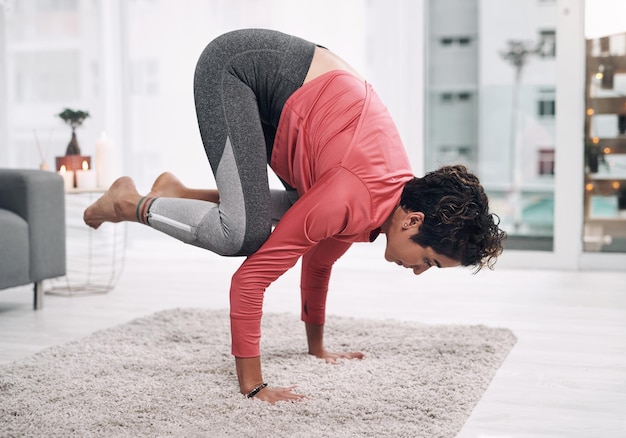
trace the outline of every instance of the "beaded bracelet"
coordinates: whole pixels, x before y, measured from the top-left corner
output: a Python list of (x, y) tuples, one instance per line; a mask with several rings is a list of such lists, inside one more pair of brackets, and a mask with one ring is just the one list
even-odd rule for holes
[(146, 197), (141, 197), (136, 207), (136, 218), (139, 223), (143, 223), (142, 219), (141, 221), (141, 216), (140, 212), (142, 203), (146, 200)]
[(247, 398), (252, 398), (257, 394), (263, 389), (269, 385), (266, 383), (262, 383), (258, 385), (249, 392), (246, 395)]

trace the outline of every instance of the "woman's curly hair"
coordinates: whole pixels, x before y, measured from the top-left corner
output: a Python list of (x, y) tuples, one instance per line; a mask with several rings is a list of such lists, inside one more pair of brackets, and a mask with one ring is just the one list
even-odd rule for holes
[(498, 216), (489, 212), (488, 199), (478, 178), (467, 170), (463, 165), (444, 166), (428, 173), (423, 178), (414, 178), (405, 185), (399, 205), (407, 211), (424, 213), (424, 219), (417, 234), (411, 238), (414, 242), (424, 247), (430, 247), (436, 252), (459, 261), (464, 266), (475, 266), (477, 273), (484, 265), (492, 270), (498, 256), (502, 253), (506, 233), (498, 227), (500, 220)]

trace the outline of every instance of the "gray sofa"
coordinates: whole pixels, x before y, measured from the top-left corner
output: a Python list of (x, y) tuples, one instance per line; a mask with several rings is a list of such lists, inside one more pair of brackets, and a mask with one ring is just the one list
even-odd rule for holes
[(43, 304), (43, 293), (42, 280), (66, 275), (65, 210), (65, 198), (63, 180), (57, 173), (30, 169), (0, 169), (0, 289), (24, 285), (34, 283), (34, 309), (40, 309)]

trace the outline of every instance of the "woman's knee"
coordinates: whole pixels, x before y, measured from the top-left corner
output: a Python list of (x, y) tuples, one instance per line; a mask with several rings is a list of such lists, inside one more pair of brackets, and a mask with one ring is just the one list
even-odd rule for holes
[(271, 233), (271, 227), (254, 227), (254, 229), (247, 229), (244, 233), (238, 232), (225, 232), (223, 229), (221, 233), (215, 233), (214, 230), (205, 229), (200, 227), (197, 231), (194, 239), (189, 242), (196, 246), (207, 249), (222, 256), (249, 256), (255, 253), (265, 242), (269, 237)]
[(240, 249), (236, 255), (240, 255), (247, 256), (254, 254), (268, 239), (271, 233), (271, 224), (266, 226), (257, 226), (252, 229), (249, 228), (246, 232), (243, 243)]

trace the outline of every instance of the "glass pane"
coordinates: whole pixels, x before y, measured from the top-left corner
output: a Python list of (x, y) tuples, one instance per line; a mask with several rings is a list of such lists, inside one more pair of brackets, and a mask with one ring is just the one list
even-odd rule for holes
[(556, 55), (556, 1), (519, 0), (505, 3), (500, 0), (429, 0), (427, 23), (426, 137), (425, 167), (428, 172), (444, 164), (465, 164), (480, 177), (489, 195), (492, 211), (499, 215), (509, 236), (507, 248), (552, 250), (554, 193)]
[(606, 252), (626, 252), (626, 25), (621, 18), (626, 14), (626, 4), (619, 0), (595, 0), (586, 4), (586, 72), (585, 175), (585, 212), (584, 247), (585, 251)]
[(3, 104), (6, 109), (4, 121), (6, 125), (4, 151), (0, 151), (0, 160), (4, 166), (25, 168), (43, 166), (54, 167), (56, 157), (64, 154), (73, 131), (57, 116), (66, 108), (90, 112), (90, 117), (76, 132), (82, 153), (88, 157), (95, 152), (95, 143), (101, 131), (104, 101), (98, 93), (101, 82), (99, 63), (102, 56), (99, 13), (102, 3), (91, 0), (25, 0), (0, 3), (2, 14), (0, 28), (0, 40), (3, 70), (0, 74)]
[(42, 50), (23, 53), (17, 53), (14, 57), (14, 84), (15, 102), (19, 104), (49, 102), (76, 101), (80, 96), (80, 54), (78, 50), (58, 51), (51, 52)]
[(51, 41), (81, 36), (81, 18), (78, 0), (32, 0), (30, 1), (15, 1), (10, 4), (12, 7), (11, 11), (12, 15), (7, 24), (7, 35), (13, 42), (37, 42), (41, 40)]

